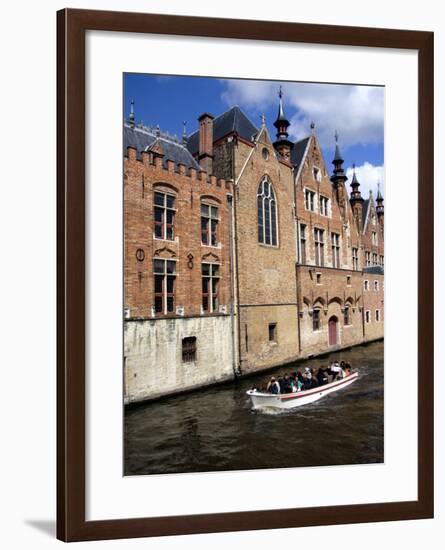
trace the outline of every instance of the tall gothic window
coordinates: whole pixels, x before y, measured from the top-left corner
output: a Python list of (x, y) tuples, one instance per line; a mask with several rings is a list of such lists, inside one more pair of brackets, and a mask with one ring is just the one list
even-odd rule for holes
[(277, 246), (277, 208), (275, 194), (271, 182), (265, 176), (258, 187), (257, 201), (258, 223), (258, 242), (268, 245)]

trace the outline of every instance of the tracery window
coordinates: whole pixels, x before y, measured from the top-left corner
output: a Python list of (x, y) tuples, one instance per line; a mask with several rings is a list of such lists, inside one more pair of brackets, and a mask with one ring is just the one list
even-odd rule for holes
[(267, 177), (264, 177), (260, 183), (258, 188), (257, 199), (258, 227), (258, 240), (260, 243), (273, 246), (277, 246), (277, 207), (275, 195), (272, 184)]

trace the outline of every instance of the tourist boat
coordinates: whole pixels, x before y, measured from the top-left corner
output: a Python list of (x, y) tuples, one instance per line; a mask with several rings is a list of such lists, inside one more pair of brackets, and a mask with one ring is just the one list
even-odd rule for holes
[(270, 408), (279, 409), (290, 409), (311, 403), (320, 399), (326, 395), (347, 387), (357, 380), (358, 376), (358, 372), (354, 372), (344, 378), (335, 381), (328, 384), (307, 390), (301, 391), (295, 393), (279, 394), (262, 393), (256, 390), (249, 390), (245, 393), (251, 398), (253, 409), (266, 409)]

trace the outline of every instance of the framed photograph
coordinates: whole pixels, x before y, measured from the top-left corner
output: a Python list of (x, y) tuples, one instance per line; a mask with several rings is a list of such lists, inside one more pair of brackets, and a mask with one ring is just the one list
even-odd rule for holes
[(65, 9), (58, 14), (58, 539), (74, 541), (398, 520), (433, 517), (433, 34), (428, 32)]

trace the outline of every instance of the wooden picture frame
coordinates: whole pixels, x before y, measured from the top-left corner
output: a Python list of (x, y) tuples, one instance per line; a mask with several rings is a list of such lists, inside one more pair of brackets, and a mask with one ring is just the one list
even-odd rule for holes
[[(57, 13), (58, 81), (57, 85), (58, 181), (58, 302), (57, 463), (57, 537), (64, 541), (74, 541), (281, 528), (349, 523), (402, 520), (433, 517), (433, 308), (433, 33), (427, 32), (260, 21), (218, 19), (149, 14), (64, 9)], [(85, 35), (88, 30), (278, 41), (417, 50), (419, 63), (418, 82), (418, 224), (418, 379), (429, 379), (429, 384), (419, 384), (418, 403), (418, 500), (412, 501), (225, 513), (95, 521), (85, 521), (86, 480), (85, 455), (86, 407), (85, 390), (85, 270), (86, 266), (85, 247)]]

